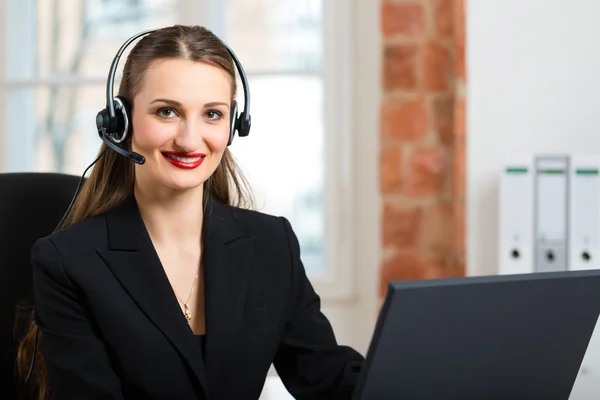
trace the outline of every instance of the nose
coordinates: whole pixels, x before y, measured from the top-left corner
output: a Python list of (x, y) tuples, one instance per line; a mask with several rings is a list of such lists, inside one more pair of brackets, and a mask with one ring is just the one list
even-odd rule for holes
[(182, 151), (190, 153), (195, 151), (200, 148), (203, 142), (203, 137), (202, 133), (200, 129), (200, 125), (193, 121), (189, 120), (185, 120), (180, 124), (178, 133), (174, 141), (176, 146), (182, 149)]

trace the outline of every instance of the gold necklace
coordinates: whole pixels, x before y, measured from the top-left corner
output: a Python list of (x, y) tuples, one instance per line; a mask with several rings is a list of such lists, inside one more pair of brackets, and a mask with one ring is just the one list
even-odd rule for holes
[(191, 321), (192, 317), (188, 304), (191, 298), (198, 276), (198, 272), (197, 272), (191, 289), (188, 298), (187, 302), (183, 302), (176, 294), (177, 299), (184, 305), (184, 311), (185, 317), (188, 322), (188, 325)]

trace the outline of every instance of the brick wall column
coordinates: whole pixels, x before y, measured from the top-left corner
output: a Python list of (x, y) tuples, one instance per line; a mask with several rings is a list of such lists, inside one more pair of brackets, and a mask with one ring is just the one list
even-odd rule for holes
[(383, 0), (381, 8), (381, 29), (383, 40), (381, 127), (380, 186), (382, 201), (382, 229), (383, 263), (380, 276), (381, 296), (390, 280), (420, 279), (461, 276), (465, 273), (465, 237), (464, 185), (465, 162), (465, 112), (464, 89), (466, 78), (464, 63), (464, 0)]

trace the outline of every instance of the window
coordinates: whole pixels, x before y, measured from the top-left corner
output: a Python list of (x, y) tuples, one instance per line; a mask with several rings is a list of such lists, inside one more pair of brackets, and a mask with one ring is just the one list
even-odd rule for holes
[(12, 0), (7, 3), (5, 38), (6, 58), (4, 56), (7, 104), (10, 115), (5, 126), (7, 135), (5, 168), (11, 171), (56, 171), (80, 175), (94, 158), (100, 144), (95, 128), (95, 116), (105, 103), (105, 82), (109, 66), (114, 54), (123, 41), (136, 32), (155, 26), (176, 23), (176, 13), (163, 11), (174, 9), (176, 0), (85, 0), (72, 2), (36, 0)]
[(323, 50), (322, 29), (323, 23), (322, 0), (265, 0), (258, 2), (243, 0), (227, 0), (222, 37), (235, 49), (248, 72), (251, 87), (253, 124), (251, 139), (237, 141), (232, 150), (251, 180), (259, 206), (266, 212), (288, 217), (301, 243), (304, 264), (309, 274), (317, 276), (325, 271), (323, 193), (324, 83), (322, 54)]
[(349, 295), (352, 287), (352, 227), (345, 216), (352, 212), (352, 165), (350, 161), (353, 139), (349, 118), (338, 117), (350, 114), (348, 7), (323, 0), (82, 0), (69, 2), (38, 0), (5, 0), (4, 54), (0, 54), (4, 69), (5, 101), (8, 117), (0, 129), (3, 169), (10, 171), (56, 171), (80, 175), (94, 158), (101, 142), (95, 131), (95, 115), (105, 104), (105, 81), (110, 63), (117, 49), (128, 37), (142, 30), (178, 23), (206, 24), (232, 47), (244, 65), (251, 89), (252, 130), (248, 138), (236, 137), (231, 149), (252, 185), (260, 211), (288, 217), (300, 241), (304, 264), (317, 289), (324, 297)]

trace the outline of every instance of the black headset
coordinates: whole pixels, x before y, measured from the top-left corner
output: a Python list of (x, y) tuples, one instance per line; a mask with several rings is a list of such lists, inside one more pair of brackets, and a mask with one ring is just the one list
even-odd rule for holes
[[(127, 100), (118, 96), (114, 98), (113, 93), (114, 82), (118, 63), (123, 52), (133, 41), (140, 37), (156, 31), (156, 28), (135, 34), (122, 45), (113, 60), (108, 75), (106, 91), (107, 107), (99, 112), (96, 117), (96, 125), (100, 138), (108, 147), (135, 163), (140, 165), (145, 163), (145, 158), (140, 154), (118, 147), (132, 131), (131, 122), (130, 106)], [(239, 115), (237, 102), (233, 99), (230, 115), (230, 129), (228, 147), (232, 142), (236, 130), (241, 138), (249, 135), (251, 123), (249, 86), (245, 72), (241, 63), (231, 48), (225, 43), (221, 41), (231, 56), (237, 68), (242, 83), (244, 94), (244, 109)], [(86, 169), (82, 175), (74, 195), (68, 208), (53, 233), (59, 229), (72, 207), (79, 192), (87, 171), (104, 155), (103, 151)], [(36, 355), (39, 330), (39, 326), (36, 331), (31, 362), (25, 383), (27, 385), (33, 371)]]
[[(107, 81), (106, 93), (107, 107), (99, 112), (96, 117), (96, 126), (100, 137), (107, 146), (137, 164), (145, 164), (145, 158), (140, 154), (118, 147), (131, 132), (131, 107), (127, 100), (118, 96), (114, 98), (113, 93), (114, 82), (118, 63), (123, 52), (133, 41), (140, 37), (156, 31), (152, 29), (138, 33), (126, 41), (120, 48), (112, 62)], [(251, 117), (249, 113), (250, 105), (250, 96), (247, 78), (241, 63), (230, 47), (225, 42), (221, 41), (231, 56), (237, 68), (242, 83), (244, 94), (244, 109), (239, 116), (237, 102), (233, 99), (230, 115), (230, 130), (228, 147), (232, 142), (236, 130), (241, 138), (249, 135), (251, 123)]]

